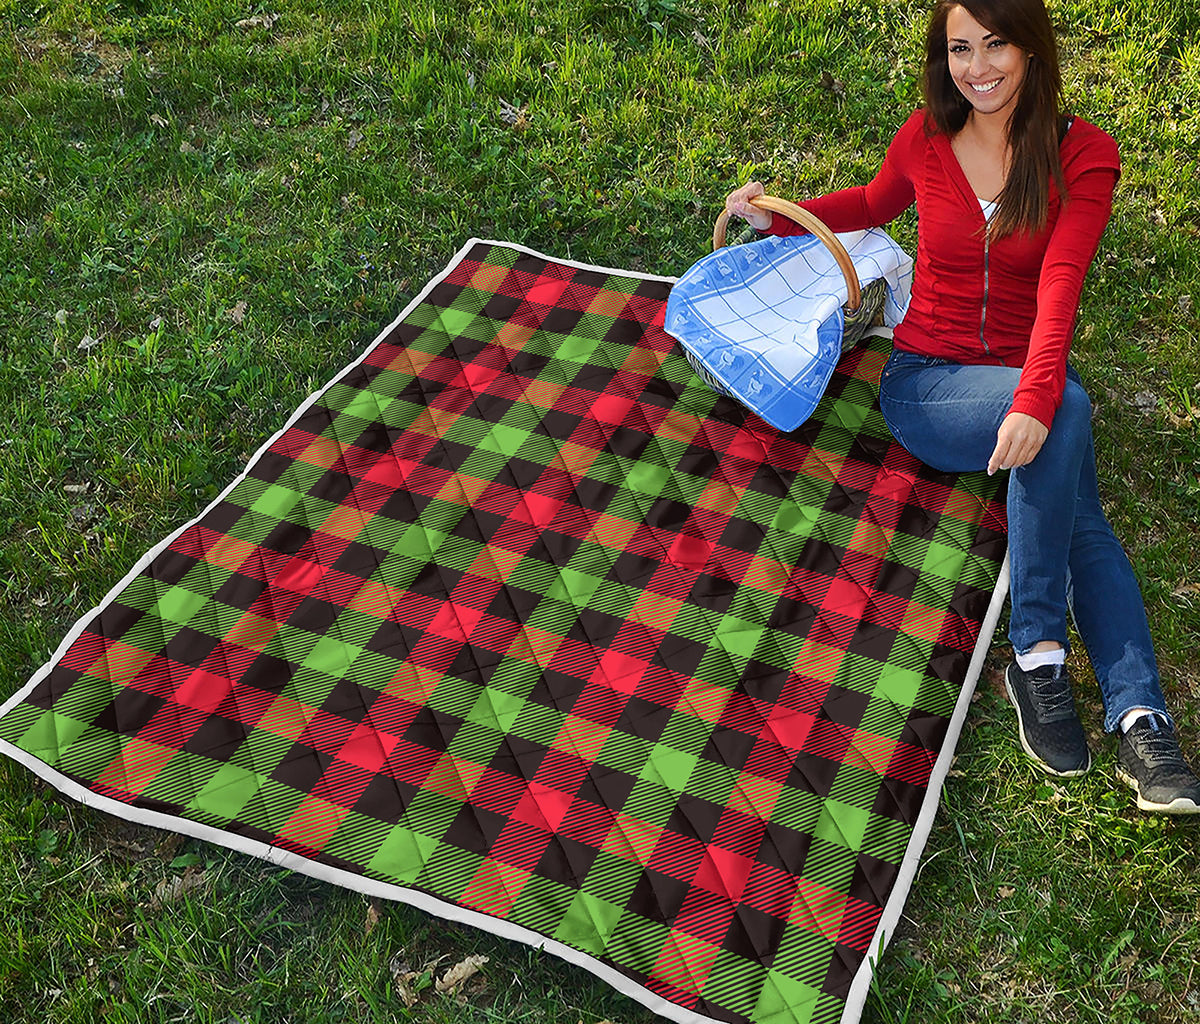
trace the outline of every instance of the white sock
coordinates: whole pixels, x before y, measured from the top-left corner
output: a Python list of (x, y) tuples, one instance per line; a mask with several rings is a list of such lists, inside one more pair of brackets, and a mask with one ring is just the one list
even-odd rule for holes
[(1153, 720), (1157, 720), (1161, 721), (1161, 717), (1157, 713), (1145, 708), (1135, 708), (1127, 712), (1120, 721), (1120, 726), (1122, 733), (1126, 732), (1140, 719), (1145, 716), (1149, 716)]
[(1025, 672), (1030, 672), (1037, 668), (1050, 665), (1061, 665), (1065, 663), (1066, 652), (1064, 648), (1059, 647), (1055, 649), (1016, 655), (1016, 660), (1020, 669)]

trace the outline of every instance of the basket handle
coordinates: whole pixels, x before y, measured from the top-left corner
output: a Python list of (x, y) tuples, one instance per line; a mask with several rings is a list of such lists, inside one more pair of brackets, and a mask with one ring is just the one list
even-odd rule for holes
[[(817, 217), (801, 207), (787, 200), (767, 195), (759, 195), (748, 200), (751, 204), (761, 209), (782, 214), (795, 221), (818, 237), (832, 253), (842, 272), (848, 288), (848, 299), (844, 308), (851, 314), (860, 306), (861, 294), (857, 273), (849, 254), (834, 233)], [(723, 210), (715, 222), (713, 234), (713, 250), (724, 247), (729, 212)]]

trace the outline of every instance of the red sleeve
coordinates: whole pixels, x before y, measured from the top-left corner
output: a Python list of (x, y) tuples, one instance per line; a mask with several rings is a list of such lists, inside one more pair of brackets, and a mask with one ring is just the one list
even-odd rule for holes
[(1022, 372), (1010, 411), (1030, 414), (1049, 428), (1062, 398), (1068, 357), (1083, 282), (1111, 214), (1113, 192), (1121, 170), (1115, 141), (1097, 129), (1098, 138), (1072, 164), (1064, 165), (1069, 199), (1062, 207), (1045, 252), (1038, 284), (1037, 311)]
[[(902, 125), (890, 144), (881, 168), (870, 183), (830, 193), (798, 204), (819, 218), (835, 232), (853, 231), (887, 224), (911, 205), (915, 199), (912, 177), (914, 165), (913, 152), (916, 144), (923, 139), (924, 111), (919, 109)], [(775, 215), (767, 233), (783, 236), (804, 234), (806, 230), (785, 216)]]

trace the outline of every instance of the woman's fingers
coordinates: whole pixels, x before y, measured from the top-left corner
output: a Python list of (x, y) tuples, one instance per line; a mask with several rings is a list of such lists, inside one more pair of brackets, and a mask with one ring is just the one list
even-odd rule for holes
[(987, 475), (993, 475), (999, 469), (1006, 469), (1010, 467), (1007, 459), (1010, 447), (1007, 441), (999, 439), (989, 459), (987, 467)]
[(738, 216), (746, 220), (757, 229), (764, 230), (770, 226), (773, 215), (768, 211), (760, 210), (752, 205), (749, 200), (764, 193), (764, 186), (759, 181), (750, 181), (732, 192), (727, 197), (725, 206), (728, 213), (734, 216)]
[(992, 475), (999, 469), (1009, 469), (1028, 464), (1036, 457), (1048, 435), (1048, 428), (1034, 417), (1027, 414), (1014, 412), (1006, 416), (998, 431), (997, 442), (987, 466), (988, 475)]
[(747, 201), (755, 196), (763, 194), (764, 188), (760, 182), (752, 180), (743, 185), (731, 193), (728, 201), (743, 202)]

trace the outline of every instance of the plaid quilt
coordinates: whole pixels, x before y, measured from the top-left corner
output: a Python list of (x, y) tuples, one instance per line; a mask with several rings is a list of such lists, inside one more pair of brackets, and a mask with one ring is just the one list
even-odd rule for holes
[(146, 555), (0, 712), (0, 748), (71, 795), (124, 817), (212, 840), (348, 886), (547, 947), (675, 1020), (810, 1024), (856, 1019), (878, 954), (899, 914), (998, 609), (1006, 539), (996, 480), (936, 473), (915, 461), (887, 434), (875, 398), (887, 341), (876, 337), (844, 357), (815, 418), (786, 436), (702, 385), (661, 327), (670, 281), (557, 261), (511, 245), (472, 241), (355, 363), (309, 400), (204, 513)]

